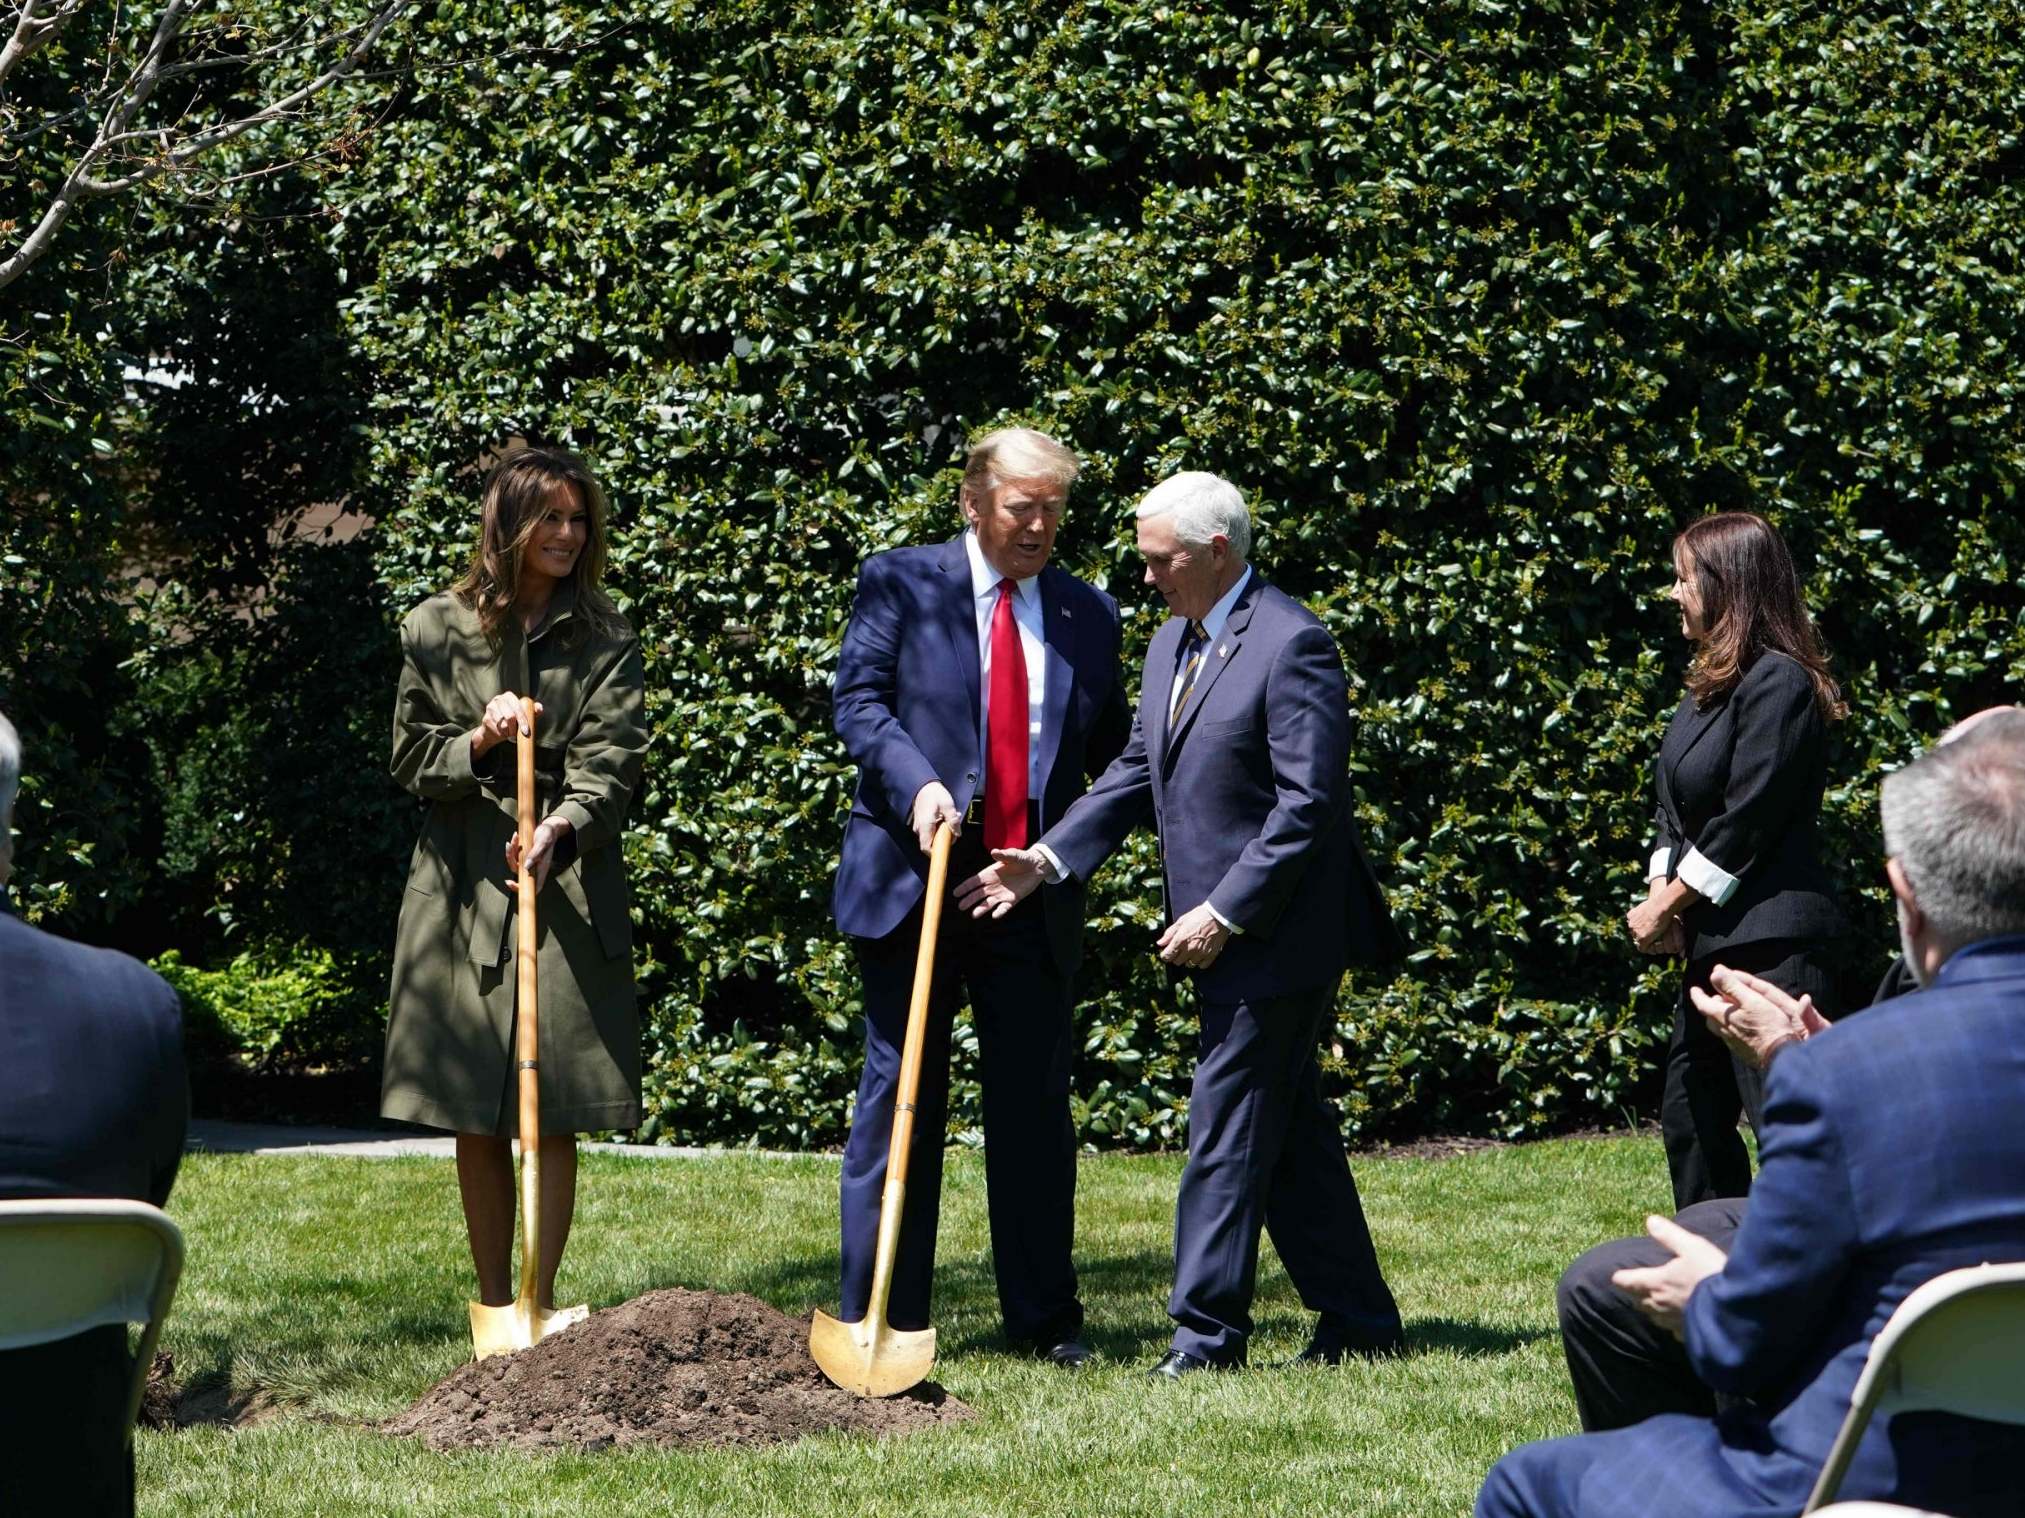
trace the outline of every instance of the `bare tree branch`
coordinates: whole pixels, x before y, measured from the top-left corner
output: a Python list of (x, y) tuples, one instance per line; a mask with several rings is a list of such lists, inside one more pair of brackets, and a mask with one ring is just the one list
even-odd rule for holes
[(61, 32), (67, 24), (89, 4), (91, 0), (22, 0), (12, 31), (4, 47), (0, 47), (0, 85), (4, 85), (7, 78), (20, 63)]
[[(166, 0), (146, 51), (124, 80), (100, 97), (106, 111), (90, 143), (81, 150), (39, 221), (0, 264), (0, 289), (14, 282), (45, 253), (65, 223), (86, 202), (131, 190), (165, 175), (181, 173), (201, 155), (262, 126), (296, 117), (312, 99), (357, 72), (388, 29), (415, 0), (381, 0), (368, 19), (328, 36), (305, 41), (304, 24), (247, 52), (174, 60), (172, 55), (189, 15), (189, 0)], [(305, 83), (246, 115), (194, 129), (135, 126), (137, 118), (164, 81), (218, 67), (260, 68), (292, 54), (343, 47), (336, 60)], [(0, 77), (81, 11), (90, 0), (23, 0)], [(13, 138), (16, 143), (42, 130), (45, 123)]]

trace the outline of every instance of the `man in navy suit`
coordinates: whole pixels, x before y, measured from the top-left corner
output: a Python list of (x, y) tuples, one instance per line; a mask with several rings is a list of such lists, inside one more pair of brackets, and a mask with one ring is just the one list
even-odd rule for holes
[[(188, 1104), (178, 999), (160, 977), (125, 955), (59, 940), (0, 910), (0, 1198), (128, 1198), (164, 1204), (181, 1160)], [(20, 1515), (132, 1514), (133, 1463), (122, 1424), (131, 1374), (125, 1328), (114, 1324), (56, 1342), (0, 1352), (0, 1448), (7, 1472), (0, 1480)], [(20, 748), (13, 726), (0, 716), (0, 888), (12, 874), (12, 807), (20, 774)]]
[(1395, 1352), (1403, 1343), (1401, 1319), (1380, 1271), (1332, 1107), (1321, 1096), (1316, 1054), (1346, 965), (1389, 962), (1401, 948), (1380, 891), (1362, 854), (1351, 809), (1347, 683), (1335, 643), (1316, 618), (1249, 567), (1250, 519), (1237, 488), (1213, 475), (1186, 472), (1162, 482), (1138, 506), (1138, 545), (1147, 575), (1174, 615), (1151, 640), (1136, 718), (1123, 754), (1032, 848), (996, 850), (994, 864), (959, 887), (958, 903), (978, 915), (1006, 911), (1045, 881), (1085, 881), (1136, 826), (1151, 822), (1160, 836), (1168, 922), (1157, 948), (1168, 965), (1193, 974), (1202, 1007), (1198, 1062), (1189, 1105), (1190, 1150), (1177, 1203), (1172, 1346), (1152, 1372), (1166, 1378), (1245, 1362), (1262, 1225), (1319, 1325), (1302, 1359), (1335, 1363), (1347, 1355)]
[[(878, 553), (864, 562), (834, 681), (834, 722), (860, 772), (834, 887), (834, 918), (855, 945), (865, 989), (865, 1063), (842, 1175), (842, 1319), (854, 1322), (866, 1311), (927, 870), (926, 856), (939, 822), (958, 830), (951, 863), (958, 876), (988, 863), (987, 847), (1022, 846), (1063, 813), (1123, 744), (1129, 717), (1118, 673), (1120, 617), (1111, 597), (1048, 563), (1068, 491), (1080, 468), (1074, 454), (1044, 434), (1014, 427), (981, 438), (968, 456), (960, 499), (969, 530), (948, 544)], [(967, 990), (980, 1047), (989, 1217), (1003, 1324), (1013, 1346), (1072, 1369), (1091, 1359), (1071, 1256), (1076, 1148), (1069, 1107), (1074, 976), (1081, 956), (1083, 890), (1070, 883), (996, 922), (945, 915), (938, 946), (905, 1216), (889, 1301), (889, 1321), (900, 1330), (927, 1327), (946, 1125), (950, 1029), (957, 1004)]]
[[(1647, 1228), (1674, 1257), (1615, 1277), (1654, 1319), (1681, 1336), (1693, 1372), (1714, 1394), (1751, 1401), (1714, 1419), (1670, 1412), (1624, 1428), (1526, 1445), (1498, 1462), (1478, 1498), (1478, 1518), (1601, 1518), (1633, 1512), (1652, 1518), (1790, 1518), (1802, 1508), (1831, 1448), (1874, 1336), (1916, 1287), (1953, 1268), (2025, 1259), (2025, 1129), (2014, 1118), (2025, 1093), (2025, 714), (2004, 713), (1885, 779), (1881, 801), (1888, 867), (1907, 962), (1922, 989), (1785, 1047), (1768, 1068), (1761, 1171), (1730, 1251), (1657, 1216)], [(1868, 1428), (1840, 1496), (1888, 1500), (1972, 1518), (2019, 1512), (2025, 1429), (1939, 1414), (1902, 1414)]]

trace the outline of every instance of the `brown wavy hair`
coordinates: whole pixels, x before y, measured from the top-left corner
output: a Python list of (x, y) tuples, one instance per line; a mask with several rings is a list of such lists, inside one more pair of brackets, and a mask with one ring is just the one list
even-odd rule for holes
[(587, 538), (569, 578), (575, 589), (575, 626), (563, 634), (572, 644), (593, 633), (615, 634), (624, 629), (623, 619), (600, 585), (607, 560), (606, 524), (609, 506), (604, 491), (583, 461), (562, 449), (526, 446), (509, 450), (490, 470), (483, 489), (479, 539), (470, 567), (452, 589), (458, 600), (475, 611), (485, 636), (497, 645), (511, 617), (525, 551), (533, 533), (549, 509), (549, 498), (557, 485), (573, 486), (588, 516)]
[(1778, 533), (1765, 518), (1743, 510), (1712, 513), (1691, 523), (1673, 540), (1672, 558), (1678, 576), (1694, 585), (1700, 597), (1702, 623), (1708, 630), (1690, 664), (1685, 681), (1699, 708), (1733, 690), (1746, 672), (1765, 652), (1777, 650), (1804, 666), (1813, 682), (1817, 706), (1825, 722), (1840, 721), (1849, 710), (1829, 669), (1829, 657), (1803, 599), (1792, 557)]

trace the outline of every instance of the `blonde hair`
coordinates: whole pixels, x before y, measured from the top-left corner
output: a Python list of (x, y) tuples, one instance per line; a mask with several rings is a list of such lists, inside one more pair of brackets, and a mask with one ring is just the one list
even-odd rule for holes
[(607, 556), (605, 494), (586, 464), (572, 454), (556, 448), (524, 447), (511, 450), (492, 467), (483, 490), (479, 540), (468, 570), (452, 589), (458, 600), (475, 611), (486, 638), (497, 644), (511, 616), (526, 546), (549, 509), (549, 498), (558, 485), (574, 489), (588, 517), (586, 543), (570, 575), (576, 590), (575, 612), (579, 627), (603, 634), (614, 634), (624, 623), (600, 585)]
[(989, 432), (971, 444), (964, 468), (963, 487), (967, 494), (985, 493), (1011, 480), (1043, 480), (1067, 490), (1079, 476), (1082, 465), (1075, 453), (1048, 435), (1025, 427), (1006, 427)]

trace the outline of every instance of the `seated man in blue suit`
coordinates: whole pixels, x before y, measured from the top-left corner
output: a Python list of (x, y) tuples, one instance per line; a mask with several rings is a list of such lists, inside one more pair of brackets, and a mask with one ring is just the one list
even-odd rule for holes
[[(177, 997), (159, 977), (126, 955), (59, 940), (0, 910), (0, 1199), (125, 1198), (165, 1204), (182, 1155), (188, 1100)], [(133, 1512), (133, 1467), (122, 1427), (131, 1369), (125, 1328), (114, 1325), (44, 1345), (0, 1352), (0, 1505), (13, 1518), (125, 1515)], [(22, 757), (14, 728), (0, 716), (0, 888), (11, 876), (13, 807)]]
[(1351, 807), (1348, 687), (1337, 646), (1314, 614), (1268, 583), (1249, 566), (1250, 517), (1236, 487), (1214, 475), (1188, 471), (1160, 483), (1137, 507), (1138, 544), (1148, 579), (1174, 614), (1153, 637), (1145, 663), (1137, 718), (1123, 754), (1031, 849), (997, 849), (993, 865), (959, 887), (958, 904), (979, 915), (1006, 911), (1048, 881), (1086, 880), (1135, 827), (1152, 822), (1161, 842), (1167, 925), (1156, 946), (1168, 965), (1193, 974), (1202, 1008), (1198, 1056), (1189, 1109), (1189, 1152), (1177, 1203), (1172, 1346), (1150, 1373), (1168, 1379), (1246, 1362), (1261, 1227), (1268, 1231), (1304, 1303), (1320, 1316), (1303, 1360), (1328, 1363), (1400, 1349), (1402, 1321), (1380, 1269), (1345, 1153), (1338, 1115), (1320, 1093), (1317, 1045), (1333, 1022), (1336, 988), (1347, 965), (1389, 962), (1402, 947), (1360, 846)]
[[(2025, 713), (2001, 714), (1885, 779), (1882, 819), (1905, 956), (1921, 989), (1783, 1049), (1769, 1067), (1762, 1169), (1730, 1251), (1658, 1217), (1647, 1226), (1674, 1257), (1661, 1265), (1619, 1272), (1618, 1283), (1682, 1338), (1694, 1372), (1713, 1393), (1751, 1401), (1712, 1419), (1671, 1412), (1625, 1428), (1526, 1445), (1497, 1463), (1478, 1498), (1478, 1518), (1790, 1518), (1801, 1510), (1828, 1454), (1873, 1339), (1899, 1304), (1922, 1283), (1959, 1266), (2025, 1260), (2025, 1128), (2015, 1118), (2025, 1094)], [(1970, 1518), (2016, 1515), (2025, 1499), (2025, 1429), (1938, 1414), (1903, 1414), (1869, 1427), (1840, 1496), (1888, 1500)]]
[[(1116, 602), (1048, 562), (1068, 491), (1080, 468), (1075, 455), (1045, 434), (1013, 427), (987, 435), (970, 449), (959, 499), (968, 529), (950, 543), (878, 553), (864, 562), (834, 681), (834, 722), (860, 772), (834, 884), (834, 918), (855, 946), (864, 985), (865, 1063), (841, 1178), (843, 1321), (861, 1319), (867, 1306), (930, 847), (938, 822), (956, 827), (952, 879), (984, 866), (988, 847), (1022, 846), (1059, 817), (1123, 745), (1129, 720), (1118, 670), (1121, 630)], [(899, 1330), (927, 1327), (946, 1127), (950, 1024), (967, 992), (980, 1048), (989, 1220), (1002, 1319), (1013, 1346), (1070, 1369), (1090, 1360), (1071, 1252), (1077, 1147), (1069, 1110), (1074, 976), (1081, 956), (1083, 890), (1072, 883), (998, 922), (945, 914), (938, 946), (904, 1220), (891, 1290), (888, 1321)]]

